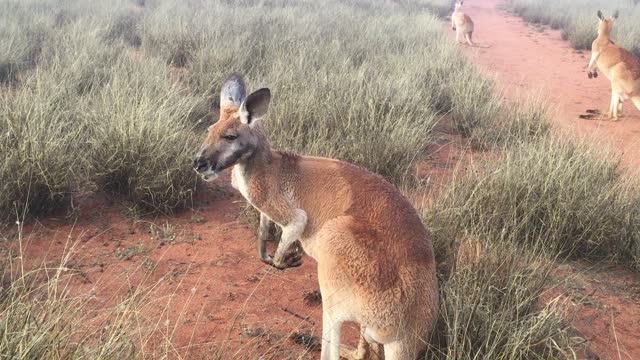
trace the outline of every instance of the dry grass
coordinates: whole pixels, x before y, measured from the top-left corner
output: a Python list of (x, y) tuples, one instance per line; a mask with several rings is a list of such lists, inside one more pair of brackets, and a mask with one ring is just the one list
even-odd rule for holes
[(447, 193), (432, 211), (430, 224), (438, 239), (454, 239), (467, 236), (501, 242), (511, 243), (548, 254), (551, 259), (558, 256), (571, 258), (612, 261), (626, 264), (640, 269), (638, 254), (640, 247), (640, 190), (633, 179), (619, 174), (616, 163), (606, 151), (563, 140), (549, 138), (505, 150), (502, 160), (483, 163), (479, 168), (454, 182)]
[[(192, 129), (199, 129), (213, 107), (221, 80), (235, 70), (246, 74), (250, 84), (271, 86), (276, 97), (267, 126), (276, 147), (348, 160), (376, 171), (398, 184), (412, 177), (412, 166), (429, 142), (440, 113), (452, 113), (466, 122), (479, 122), (472, 112), (482, 105), (451, 107), (461, 95), (457, 93), (475, 72), (446, 41), (435, 18), (424, 11), (419, 2), (407, 4), (411, 9), (359, 1), (335, 2), (326, 7), (311, 1), (238, 4), (160, 1), (136, 7), (128, 1), (91, 5), (78, 1), (5, 1), (1, 2), (6, 59), (0, 59), (2, 82), (15, 90), (0, 92), (6, 114), (0, 121), (1, 132), (0, 147), (8, 155), (0, 176), (4, 180), (0, 198), (0, 208), (6, 219), (26, 208), (29, 214), (38, 215), (62, 205), (76, 194), (97, 189), (122, 193), (137, 206), (166, 213), (187, 204), (196, 188), (196, 178), (189, 170), (191, 150), (197, 142)], [(451, 88), (446, 69), (451, 61), (464, 65), (465, 71)]]
[(545, 257), (514, 245), (485, 238), (475, 245), (468, 241), (459, 245), (466, 250), (455, 251), (452, 257), (456, 262), (449, 275), (441, 279), (440, 286), (442, 304), (437, 330), (426, 358), (436, 359), (574, 359), (575, 339), (570, 338), (571, 328), (565, 317), (564, 305), (553, 299), (547, 304), (540, 302), (549, 286), (547, 279), (552, 264)]
[(141, 207), (168, 213), (187, 204), (196, 187), (196, 175), (191, 169), (191, 153), (197, 144), (196, 136), (190, 131), (192, 126), (188, 121), (199, 102), (199, 98), (187, 95), (185, 90), (171, 83), (168, 69), (160, 62), (147, 61), (142, 64), (129, 56), (123, 56), (114, 64), (111, 81), (104, 87), (86, 118), (91, 125), (88, 164), (90, 176), (101, 189), (124, 194)]
[[(4, 358), (13, 359), (116, 359), (132, 358), (138, 352), (134, 341), (140, 334), (136, 333), (141, 320), (136, 316), (142, 304), (142, 288), (138, 289), (128, 296), (120, 300), (115, 306), (102, 309), (98, 316), (86, 316), (95, 312), (92, 293), (76, 295), (70, 286), (74, 273), (67, 265), (73, 255), (76, 244), (70, 242), (66, 251), (57, 262), (52, 259), (47, 263), (29, 268), (24, 253), (9, 253), (3, 258), (0, 291), (0, 353)], [(22, 245), (22, 229), (19, 224), (19, 233), (14, 240)]]
[[(502, 110), (491, 81), (481, 77), (459, 54), (442, 33), (440, 23), (423, 8), (445, 6), (446, 2), (410, 2), (403, 6), (379, 4), (362, 1), (332, 2), (326, 6), (311, 1), (262, 3), (244, 2), (240, 4), (160, 1), (136, 7), (127, 1), (92, 6), (74, 0), (64, 3), (28, 1), (21, 3), (5, 0), (1, 4), (10, 10), (1, 16), (11, 20), (6, 28), (12, 46), (38, 46), (36, 50), (11, 50), (11, 65), (29, 58), (27, 67), (8, 66), (13, 90), (0, 92), (8, 114), (0, 120), (2, 133), (18, 133), (0, 140), (9, 164), (0, 173), (5, 188), (0, 193), (0, 207), (6, 215), (26, 208), (33, 216), (58, 207), (77, 194), (97, 189), (124, 194), (135, 206), (154, 211), (169, 212), (188, 204), (196, 188), (196, 176), (189, 170), (191, 153), (198, 141), (195, 131), (208, 123), (222, 79), (235, 70), (246, 74), (249, 85), (272, 87), (275, 103), (265, 124), (275, 147), (350, 161), (379, 173), (398, 185), (413, 179), (413, 166), (431, 140), (433, 128), (442, 115), (451, 116), (458, 132), (472, 137), (479, 147), (487, 148), (505, 141), (503, 126), (494, 126)], [(40, 29), (42, 42), (27, 41), (32, 27)], [(34, 147), (47, 156), (31, 153)]]
[(497, 103), (491, 107), (491, 112), (496, 111), (492, 116), (488, 116), (485, 120), (474, 125), (471, 130), (469, 138), (473, 147), (480, 150), (499, 150), (542, 139), (549, 135), (550, 125), (548, 117), (548, 103), (542, 97), (538, 95), (529, 97), (517, 104), (509, 104)]

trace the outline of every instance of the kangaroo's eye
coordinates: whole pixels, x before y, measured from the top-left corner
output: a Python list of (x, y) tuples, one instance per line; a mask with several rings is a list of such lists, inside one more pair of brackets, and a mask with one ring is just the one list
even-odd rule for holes
[(233, 141), (233, 140), (237, 139), (237, 135), (231, 134), (226, 134), (228, 135), (224, 135), (223, 138), (227, 140)]

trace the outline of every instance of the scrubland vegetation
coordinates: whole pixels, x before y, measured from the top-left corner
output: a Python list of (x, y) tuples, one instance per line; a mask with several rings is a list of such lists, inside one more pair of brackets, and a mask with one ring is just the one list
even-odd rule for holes
[(555, 1), (533, 0), (509, 0), (506, 4), (507, 8), (520, 16), (526, 21), (533, 23), (548, 25), (555, 29), (562, 29), (562, 37), (569, 41), (575, 49), (584, 50), (590, 49), (592, 42), (597, 36), (597, 20), (596, 11), (601, 10), (606, 17), (612, 16), (616, 10), (620, 11), (620, 17), (614, 26), (613, 37), (618, 45), (627, 49), (640, 57), (640, 43), (638, 39), (640, 35), (640, 25), (637, 20), (640, 16), (640, 3), (635, 0), (559, 0)]
[(67, 285), (71, 275), (64, 259), (57, 267), (43, 267), (23, 273), (19, 271), (20, 263), (3, 263), (3, 285), (0, 300), (0, 352), (4, 358), (11, 359), (123, 359), (132, 358), (136, 353), (136, 345), (133, 341), (142, 334), (135, 333), (137, 329), (136, 312), (140, 309), (139, 293), (121, 301), (117, 307), (104, 309), (102, 314), (90, 320), (88, 314), (93, 311), (90, 294), (73, 295)]
[[(94, 192), (115, 193), (142, 210), (169, 213), (189, 204), (199, 184), (189, 159), (215, 114), (219, 85), (232, 71), (242, 72), (252, 90), (267, 85), (275, 94), (265, 125), (274, 147), (350, 161), (380, 173), (397, 185), (419, 191), (420, 182), (414, 178), (414, 165), (423, 158), (439, 123), (450, 122), (452, 131), (467, 138), (474, 149), (496, 151), (499, 156), (459, 175), (433, 205), (421, 210), (426, 224), (432, 231), (441, 271), (442, 315), (428, 355), (441, 359), (497, 358), (510, 359), (574, 358), (573, 343), (560, 304), (541, 302), (553, 263), (558, 257), (614, 261), (640, 268), (640, 193), (634, 181), (619, 172), (607, 153), (550, 136), (545, 102), (534, 98), (520, 104), (503, 104), (492, 80), (479, 74), (442, 32), (442, 23), (431, 13), (448, 14), (450, 1), (417, 1), (394, 5), (358, 0), (321, 2), (288, 0), (221, 2), (158, 0), (100, 2), (37, 0), (20, 1), (0, 0), (0, 46), (0, 104), (0, 220), (7, 222), (69, 208), (71, 198)], [(75, 325), (80, 321), (69, 310), (86, 304), (61, 288), (60, 276), (51, 277), (42, 285), (43, 277), (11, 272), (0, 295), (0, 351), (24, 358), (118, 358), (142, 356), (129, 342), (141, 332), (126, 318), (106, 336)], [(90, 339), (91, 347), (76, 343), (77, 337)], [(595, 30), (594, 10), (588, 17)]]
[(640, 269), (640, 194), (637, 183), (630, 177), (619, 173), (616, 161), (606, 151), (585, 145), (552, 138), (548, 138), (505, 150), (500, 161), (486, 162), (480, 165), (478, 171), (463, 176), (452, 184), (447, 192), (433, 209), (432, 227), (437, 238), (450, 239), (462, 237), (490, 239), (497, 242), (507, 242), (541, 251), (552, 257), (557, 256), (580, 259), (605, 260), (628, 264)]
[(207, 122), (212, 120), (219, 83), (232, 71), (244, 72), (250, 85), (271, 87), (275, 96), (267, 127), (274, 146), (314, 155), (324, 155), (354, 162), (386, 176), (397, 185), (408, 178), (412, 165), (430, 141), (433, 127), (443, 115), (451, 115), (459, 133), (473, 137), (479, 146), (487, 146), (495, 135), (506, 140), (512, 130), (497, 130), (493, 123), (513, 115), (499, 109), (492, 81), (482, 78), (445, 39), (437, 20), (416, 3), (408, 9), (395, 7), (390, 15), (382, 7), (364, 2), (338, 2), (326, 8), (309, 2), (243, 3), (236, 6), (198, 2), (149, 2), (144, 8), (125, 1), (91, 6), (82, 3), (35, 1), (19, 2), (3, 1), (2, 40), (8, 49), (0, 63), (4, 88), (0, 95), (3, 114), (0, 125), (3, 135), (0, 146), (6, 155), (1, 172), (0, 210), (5, 220), (14, 218), (16, 213), (36, 215), (62, 207), (76, 194), (97, 190), (121, 194), (146, 210), (169, 212), (188, 204), (196, 188), (196, 176), (190, 169), (189, 158)]

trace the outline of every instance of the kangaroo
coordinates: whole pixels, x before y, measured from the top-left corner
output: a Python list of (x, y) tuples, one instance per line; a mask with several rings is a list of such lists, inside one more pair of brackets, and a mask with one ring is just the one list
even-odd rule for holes
[(618, 11), (611, 18), (605, 19), (601, 11), (597, 11), (597, 15), (599, 19), (598, 31), (598, 35), (592, 44), (592, 52), (587, 70), (589, 78), (593, 78), (598, 76), (597, 70), (602, 71), (606, 77), (610, 80), (612, 92), (610, 105), (606, 117), (616, 122), (619, 116), (622, 116), (622, 104), (624, 100), (631, 99), (635, 106), (640, 110), (640, 60), (628, 51), (616, 45), (611, 38), (611, 32), (614, 22), (618, 17)]
[(215, 178), (222, 170), (232, 167), (232, 184), (252, 206), (260, 212), (261, 232), (273, 222), (282, 229), (281, 239), (272, 257), (260, 248), (261, 261), (280, 269), (301, 264), (300, 255), (291, 255), (292, 244), (299, 240), (303, 250), (317, 262), (318, 278), (323, 304), (321, 359), (339, 360), (342, 322), (349, 321), (359, 322), (365, 342), (382, 344), (387, 359), (413, 359), (424, 349), (437, 317), (439, 297), (433, 250), (429, 235), (411, 204), (396, 188), (379, 175), (351, 164), (333, 159), (298, 155), (272, 149), (259, 120), (267, 113), (271, 97), (270, 89), (262, 88), (245, 97), (245, 86), (241, 76), (235, 73), (222, 85), (220, 119), (209, 129), (204, 143), (194, 159), (194, 167), (207, 181)]
[(461, 44), (461, 37), (465, 37), (464, 38), (469, 46), (475, 46), (472, 39), (472, 35), (474, 30), (474, 24), (470, 17), (463, 12), (462, 9), (463, 1), (459, 1), (455, 3), (455, 7), (454, 11), (451, 16), (451, 22), (452, 28), (456, 33), (456, 42)]

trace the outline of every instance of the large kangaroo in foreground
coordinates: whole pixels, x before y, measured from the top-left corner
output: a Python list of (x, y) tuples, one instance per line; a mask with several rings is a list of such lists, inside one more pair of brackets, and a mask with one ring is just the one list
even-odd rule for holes
[(222, 87), (220, 117), (209, 129), (206, 139), (194, 162), (196, 169), (207, 179), (215, 178), (220, 171), (233, 166), (232, 184), (261, 215), (261, 233), (272, 221), (282, 228), (282, 237), (273, 258), (268, 256), (264, 246), (259, 246), (262, 260), (280, 269), (301, 264), (299, 257), (291, 255), (291, 245), (299, 239), (303, 250), (317, 261), (318, 277), (323, 303), (322, 345), (321, 359), (339, 360), (341, 327), (344, 321), (358, 322), (367, 341), (383, 344), (386, 359), (414, 359), (425, 347), (437, 317), (439, 297), (433, 250), (429, 236), (415, 210), (397, 189), (378, 175), (353, 165), (333, 159), (303, 156), (272, 150), (259, 121), (267, 112), (271, 97), (269, 89), (259, 89), (245, 98), (245, 86), (240, 75), (232, 75)]
[(618, 116), (622, 114), (622, 104), (624, 100), (630, 99), (640, 111), (640, 60), (628, 51), (616, 45), (611, 38), (611, 32), (614, 21), (619, 17), (617, 12), (609, 19), (604, 18), (601, 11), (597, 11), (597, 15), (599, 19), (598, 36), (592, 43), (592, 55), (587, 69), (589, 78), (597, 77), (597, 72), (596, 67), (603, 72), (606, 77), (610, 80), (612, 92), (610, 105), (607, 113), (607, 117), (612, 120), (618, 120)]

